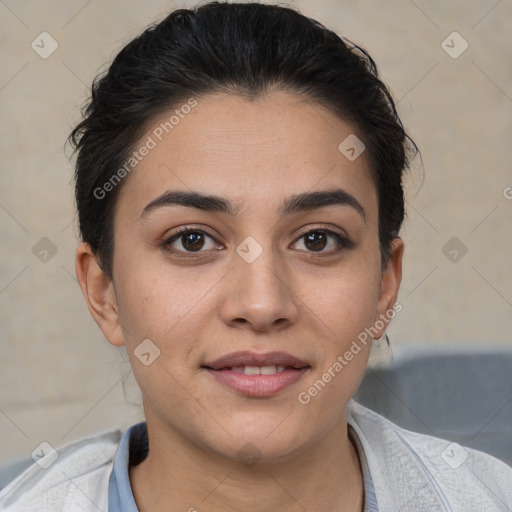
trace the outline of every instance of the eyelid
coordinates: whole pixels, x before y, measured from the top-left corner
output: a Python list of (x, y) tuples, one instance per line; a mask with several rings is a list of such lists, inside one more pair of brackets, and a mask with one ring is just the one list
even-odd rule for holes
[(208, 228), (195, 226), (196, 225), (187, 225), (177, 228), (170, 235), (166, 236), (166, 241), (181, 234), (189, 232), (202, 232), (214, 239), (216, 239), (216, 235), (211, 232)]
[(298, 236), (296, 240), (301, 237), (310, 232), (319, 231), (323, 231), (333, 233), (348, 239), (348, 235), (345, 230), (337, 227), (330, 224), (321, 224), (311, 227), (311, 224), (308, 224), (306, 228), (300, 230)]

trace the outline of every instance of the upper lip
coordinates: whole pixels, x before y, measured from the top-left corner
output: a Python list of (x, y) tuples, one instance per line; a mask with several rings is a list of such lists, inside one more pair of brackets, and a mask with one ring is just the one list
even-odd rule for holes
[(297, 368), (305, 368), (311, 365), (302, 360), (285, 352), (281, 352), (277, 351), (273, 352), (259, 353), (248, 351), (238, 351), (223, 356), (211, 362), (204, 364), (203, 366), (211, 369), (218, 370), (224, 368), (228, 368), (244, 366), (259, 366), (257, 367), (278, 365)]

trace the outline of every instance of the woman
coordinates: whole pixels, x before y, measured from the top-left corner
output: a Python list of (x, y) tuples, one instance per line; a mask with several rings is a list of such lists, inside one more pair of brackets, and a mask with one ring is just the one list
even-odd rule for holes
[[(271, 5), (213, 3), (191, 10), (177, 10), (132, 41), (117, 56), (106, 74), (94, 83), (92, 98), (71, 138), (77, 149), (76, 197), (82, 241), (76, 252), (76, 273), (90, 312), (111, 345), (126, 346), (142, 394), (146, 421), (130, 428), (79, 440), (60, 449), (54, 464), (35, 464), (3, 490), (0, 501), (6, 510), (239, 511), (498, 511), (512, 508), (512, 469), (490, 455), (402, 429), (351, 400), (363, 377), (373, 340), (379, 340), (400, 305), (396, 301), (401, 279), (403, 243), (398, 235), (405, 214), (401, 179), (416, 148), (402, 127), (391, 98), (369, 54), (292, 9)], [(457, 460), (457, 464), (446, 463), (447, 448)]]

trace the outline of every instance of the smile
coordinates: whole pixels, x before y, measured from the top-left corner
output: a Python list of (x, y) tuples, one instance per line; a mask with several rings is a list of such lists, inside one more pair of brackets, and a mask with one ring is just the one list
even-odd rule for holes
[(228, 368), (224, 369), (238, 373), (242, 373), (246, 375), (271, 375), (282, 372), (287, 368), (282, 365), (269, 365), (267, 366), (240, 366)]
[(261, 354), (253, 352), (244, 351), (229, 354), (207, 364), (202, 367), (216, 382), (240, 395), (251, 397), (269, 397), (298, 382), (311, 367), (303, 360), (283, 352), (273, 352)]

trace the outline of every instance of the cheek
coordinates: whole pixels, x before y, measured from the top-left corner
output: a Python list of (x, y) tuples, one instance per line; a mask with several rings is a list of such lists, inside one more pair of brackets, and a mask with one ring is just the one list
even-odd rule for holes
[(375, 317), (376, 305), (375, 294), (365, 293), (358, 288), (358, 293), (347, 295), (339, 296), (337, 301), (333, 301), (329, 306), (329, 323), (332, 333), (329, 341), (325, 340), (323, 346), (323, 354), (322, 361), (317, 370), (316, 379), (326, 373), (324, 381), (333, 382), (330, 387), (334, 390), (338, 388), (340, 390), (348, 385), (351, 389), (354, 383), (364, 374), (372, 339), (365, 335), (365, 329), (372, 325)]
[(324, 287), (309, 295), (309, 302), (318, 326), (315, 331), (324, 333), (320, 340), (321, 354), (318, 367), (314, 369), (306, 385), (311, 386), (320, 379), (322, 381), (311, 392), (311, 398), (315, 397), (315, 407), (332, 406), (333, 403), (341, 403), (355, 392), (365, 371), (372, 340), (364, 330), (373, 325), (376, 317), (380, 286), (380, 270), (373, 265), (359, 266), (354, 265), (324, 281)]
[(309, 290), (305, 298), (306, 303), (310, 303), (313, 309), (331, 328), (338, 340), (346, 340), (352, 336), (356, 336), (359, 332), (370, 325), (374, 321), (380, 292), (380, 271), (375, 265), (371, 264), (362, 265), (355, 257), (353, 264), (337, 270), (329, 275), (323, 277), (318, 286), (312, 286), (313, 283), (309, 283)]
[[(186, 271), (172, 271), (169, 265), (165, 262), (154, 265), (148, 263), (149, 259), (144, 257), (139, 265), (133, 258), (119, 273), (119, 294), (122, 298), (119, 305), (120, 322), (125, 336), (126, 349), (129, 355), (133, 372), (147, 402), (158, 408), (157, 404), (161, 399), (193, 414), (198, 412), (194, 408), (195, 401), (191, 397), (198, 398), (195, 381), (191, 378), (197, 370), (197, 357), (198, 341), (215, 312), (215, 298), (211, 290), (219, 279), (215, 274), (199, 273), (191, 267)], [(148, 339), (157, 347), (158, 356), (150, 366), (146, 366), (137, 357), (141, 342)], [(164, 389), (165, 399), (162, 394)]]
[(320, 344), (319, 365), (313, 368), (311, 374), (298, 391), (296, 398), (298, 405), (304, 412), (303, 426), (305, 430), (315, 430), (320, 417), (323, 429), (327, 430), (337, 422), (344, 413), (344, 407), (357, 390), (365, 373), (371, 347), (372, 339), (365, 333), (365, 329), (371, 326), (375, 318), (377, 296), (375, 284), (367, 281), (365, 286), (361, 286), (360, 280), (354, 274), (337, 287), (330, 288), (330, 296), (322, 298), (323, 307), (318, 309), (322, 318), (320, 323), (328, 325), (329, 336), (321, 337)]
[(175, 271), (164, 260), (153, 264), (146, 255), (141, 254), (139, 258), (135, 256), (129, 259), (119, 258), (116, 288), (119, 299), (120, 320), (127, 333), (126, 345), (132, 345), (139, 339), (149, 338), (162, 341), (170, 336), (180, 324), (189, 322), (191, 312), (201, 311), (205, 303), (203, 299), (212, 285), (211, 280), (206, 273), (201, 275), (192, 269)]
[[(200, 299), (205, 295), (207, 287), (198, 288), (194, 283), (175, 274), (171, 275), (168, 269), (133, 263), (122, 271), (118, 273), (119, 284), (118, 291), (122, 299), (119, 305), (119, 318), (125, 337), (126, 347), (130, 360), (134, 375), (143, 393), (146, 402), (156, 404), (165, 397), (164, 401), (189, 410), (192, 406), (186, 402), (196, 394), (189, 375), (188, 354), (194, 347), (203, 321), (207, 316), (205, 309), (208, 304)], [(150, 340), (149, 350), (144, 353), (150, 352), (150, 364), (146, 365), (143, 357), (139, 358), (143, 340)], [(183, 390), (186, 382), (186, 392)]]

